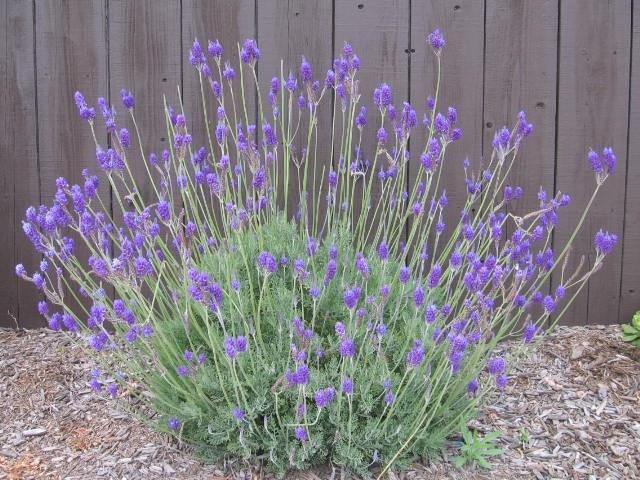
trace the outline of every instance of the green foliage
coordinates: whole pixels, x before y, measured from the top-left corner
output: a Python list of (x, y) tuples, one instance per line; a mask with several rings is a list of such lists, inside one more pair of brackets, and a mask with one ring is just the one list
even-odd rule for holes
[(460, 450), (460, 455), (453, 458), (452, 461), (459, 469), (468, 463), (472, 464), (476, 464), (485, 469), (490, 469), (492, 465), (488, 460), (489, 457), (497, 456), (502, 454), (502, 449), (496, 446), (496, 442), (500, 436), (500, 432), (490, 432), (481, 437), (474, 431), (472, 432), (465, 427), (462, 431), (463, 441)]
[(622, 336), (623, 340), (637, 347), (640, 347), (640, 310), (634, 314), (630, 324), (622, 324)]

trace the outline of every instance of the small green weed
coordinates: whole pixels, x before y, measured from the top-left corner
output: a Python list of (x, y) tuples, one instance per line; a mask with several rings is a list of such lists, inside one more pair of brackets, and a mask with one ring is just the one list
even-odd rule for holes
[(488, 461), (488, 457), (497, 456), (502, 454), (502, 449), (496, 446), (495, 443), (500, 436), (500, 432), (490, 432), (481, 437), (476, 432), (472, 432), (466, 427), (462, 430), (463, 442), (460, 449), (460, 455), (453, 458), (452, 461), (459, 469), (468, 463), (474, 463), (485, 469), (491, 468), (492, 464)]

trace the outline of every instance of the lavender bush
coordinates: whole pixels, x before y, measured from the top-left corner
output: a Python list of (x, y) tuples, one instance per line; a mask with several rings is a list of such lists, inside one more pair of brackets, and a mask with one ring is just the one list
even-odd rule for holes
[[(60, 177), (52, 204), (28, 208), (23, 230), (43, 257), (39, 272), (28, 274), (20, 264), (15, 272), (44, 292), (39, 308), (52, 329), (65, 331), (91, 348), (99, 365), (91, 377), (92, 388), (117, 396), (134, 397), (154, 413), (150, 421), (196, 447), (209, 459), (231, 456), (260, 459), (279, 472), (329, 461), (363, 474), (378, 466), (379, 474), (435, 452), (467, 422), (489, 391), (506, 386), (510, 365), (494, 348), (506, 336), (520, 335), (524, 344), (531, 343), (544, 327), (555, 324), (616, 243), (617, 236), (601, 231), (595, 237), (596, 258), (588, 271), (567, 271), (569, 246), (606, 178), (615, 171), (616, 157), (610, 148), (587, 154), (595, 176), (593, 194), (568, 243), (555, 253), (551, 248), (552, 232), (569, 195), (538, 191), (539, 208), (520, 217), (508, 212), (507, 206), (525, 193), (507, 180), (525, 140), (534, 130), (522, 111), (513, 127), (496, 131), (491, 156), (480, 165), (465, 163), (467, 198), (456, 226), (444, 222), (448, 202), (441, 173), (448, 146), (462, 137), (455, 108), (439, 105), (440, 64), (446, 41), (438, 30), (426, 38), (439, 73), (434, 97), (428, 97), (423, 121), (410, 103), (395, 104), (391, 87), (383, 83), (372, 93), (359, 91), (359, 58), (348, 43), (322, 81), (303, 57), (298, 74), (282, 72), (261, 92), (255, 69), (261, 53), (255, 41), (247, 39), (239, 49), (239, 61), (232, 66), (218, 41), (192, 45), (189, 58), (200, 80), (203, 114), (205, 138), (193, 139), (186, 114), (165, 104), (169, 148), (156, 155), (140, 145), (133, 93), (122, 90), (123, 118), (101, 97), (96, 111), (79, 92), (74, 96), (80, 114), (95, 135), (98, 114), (103, 118), (112, 147), (96, 144), (97, 163), (110, 185), (101, 186), (98, 176), (84, 170), (84, 184), (73, 184)], [(320, 103), (332, 104), (331, 147), (327, 158), (318, 155)], [(372, 152), (361, 149), (365, 129), (376, 131), (377, 145)], [(97, 190), (111, 187), (114, 213), (103, 204)], [(147, 178), (137, 178), (129, 168), (135, 161), (146, 166)], [(427, 143), (423, 150), (409, 152), (409, 136)], [(139, 185), (148, 185), (154, 199), (143, 204)], [(548, 294), (549, 276), (557, 268), (560, 283)], [(257, 126), (247, 102), (257, 97)], [(372, 107), (360, 105), (369, 96)]]

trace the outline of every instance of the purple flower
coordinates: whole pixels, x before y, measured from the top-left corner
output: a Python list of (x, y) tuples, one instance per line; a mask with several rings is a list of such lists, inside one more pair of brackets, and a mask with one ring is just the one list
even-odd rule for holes
[(66, 313), (62, 315), (62, 322), (64, 326), (67, 330), (71, 332), (75, 332), (79, 331), (79, 327), (76, 321), (70, 314)]
[(490, 374), (497, 375), (503, 373), (506, 367), (506, 361), (501, 357), (492, 357), (487, 363), (487, 368)]
[(95, 118), (96, 114), (95, 109), (88, 106), (83, 95), (77, 90), (74, 95), (74, 99), (79, 112), (80, 117), (84, 120), (91, 121)]
[(601, 254), (605, 255), (611, 252), (617, 243), (618, 239), (618, 235), (606, 232), (601, 229), (596, 233), (594, 239), (594, 243), (596, 251)]
[(477, 393), (479, 385), (477, 378), (472, 378), (474, 379), (471, 379), (467, 386), (467, 393), (470, 395), (474, 395)]
[(243, 42), (243, 46), (240, 53), (240, 57), (243, 62), (253, 64), (260, 58), (260, 51), (255, 40), (253, 39), (247, 39)]
[(406, 284), (409, 280), (410, 276), (410, 271), (408, 267), (404, 266), (400, 269), (399, 275), (399, 279), (402, 284)]
[(341, 356), (344, 357), (351, 358), (355, 356), (356, 352), (356, 346), (355, 342), (351, 339), (346, 337), (341, 340), (339, 350)]
[(393, 103), (393, 97), (391, 88), (388, 84), (384, 83), (377, 87), (374, 91), (373, 97), (375, 105), (381, 108), (385, 108)]
[(388, 245), (384, 242), (381, 242), (378, 247), (377, 254), (378, 252), (378, 256), (381, 261), (385, 261), (388, 259), (389, 255), (389, 249)]
[(232, 415), (235, 420), (239, 422), (243, 420), (244, 419), (246, 415), (244, 411), (244, 410), (239, 407), (234, 407), (232, 410)]
[(616, 163), (617, 165), (617, 159), (612, 148), (610, 147), (605, 147), (602, 152), (603, 159), (602, 161), (606, 168), (608, 173), (611, 174), (615, 173)]
[(133, 95), (131, 91), (128, 91), (124, 89), (123, 88), (120, 92), (121, 98), (123, 104), (126, 109), (133, 109), (135, 106), (135, 100)]
[(289, 370), (285, 373), (285, 377), (287, 381), (290, 385), (305, 385), (309, 382), (310, 374), (308, 367), (304, 364), (300, 364), (293, 373)]
[(216, 59), (218, 59), (223, 55), (224, 51), (224, 50), (220, 42), (216, 39), (215, 41), (209, 41), (208, 44), (208, 54)]
[(431, 269), (431, 271), (428, 278), (428, 287), (432, 289), (437, 287), (440, 281), (442, 270), (441, 266), (438, 264), (434, 264)]
[(525, 327), (523, 331), (523, 342), (525, 343), (529, 343), (532, 341), (536, 334), (538, 329), (536, 325), (535, 324), (530, 322)]
[(266, 181), (266, 173), (265, 168), (262, 167), (258, 168), (254, 174), (252, 185), (254, 189), (260, 191), (264, 188)]
[(446, 44), (446, 42), (439, 29), (436, 29), (428, 35), (427, 40), (430, 44), (433, 49), (437, 52), (441, 51)]
[(150, 261), (143, 256), (139, 256), (135, 261), (135, 273), (138, 278), (140, 278), (154, 274), (153, 273), (153, 267)]
[(337, 185), (338, 179), (338, 175), (336, 171), (331, 170), (328, 175), (328, 183), (330, 188), (334, 190)]
[(507, 385), (508, 381), (508, 377), (503, 374), (499, 374), (501, 375), (496, 376), (495, 381), (498, 388), (502, 389)]
[(388, 405), (392, 404), (395, 399), (396, 398), (394, 393), (390, 390), (388, 391), (387, 391), (384, 397), (384, 400), (387, 405)]
[(26, 270), (23, 264), (17, 264), (15, 268), (15, 272), (17, 276), (22, 277), (26, 276), (27, 274)]
[(413, 346), (406, 356), (406, 361), (409, 368), (414, 368), (420, 365), (424, 358), (425, 352), (423, 344), (420, 340), (416, 340)]
[(263, 251), (258, 255), (257, 259), (257, 263), (259, 267), (267, 273), (274, 274), (277, 270), (278, 264), (275, 258), (271, 253), (267, 251)]
[(314, 395), (315, 402), (318, 408), (323, 408), (329, 405), (333, 399), (335, 395), (335, 389), (332, 387), (328, 387), (326, 388), (317, 390)]
[(348, 309), (354, 309), (358, 303), (361, 293), (361, 288), (356, 286), (346, 289), (344, 293), (344, 302)]
[(176, 367), (176, 372), (180, 377), (184, 377), (188, 375), (189, 374), (189, 370), (188, 366), (181, 364)]
[(344, 336), (346, 331), (345, 328), (344, 324), (341, 322), (336, 322), (335, 326), (334, 327), (335, 332), (338, 336), (342, 337)]
[(361, 129), (366, 126), (367, 122), (366, 116), (367, 112), (366, 106), (362, 106), (355, 120), (356, 127), (360, 129)]
[(418, 308), (424, 304), (425, 297), (423, 288), (419, 286), (417, 286), (414, 290), (413, 297), (414, 303), (417, 308)]
[(226, 337), (224, 340), (223, 345), (225, 353), (229, 359), (233, 360), (241, 353), (246, 352), (248, 346), (246, 337), (242, 336), (236, 337)]
[(179, 429), (181, 425), (181, 424), (180, 420), (176, 417), (170, 417), (168, 420), (167, 424), (169, 429), (174, 431)]
[(555, 309), (555, 302), (553, 297), (549, 295), (548, 295), (546, 296), (545, 296), (542, 302), (545, 312), (545, 313), (549, 314), (553, 312)]
[(301, 426), (299, 426), (295, 428), (295, 438), (301, 442), (303, 443), (307, 441), (308, 439), (308, 435), (305, 427)]
[(107, 386), (107, 390), (110, 396), (112, 397), (116, 397), (118, 393), (118, 385), (115, 383), (111, 383)]
[(300, 76), (303, 82), (307, 83), (311, 81), (313, 76), (311, 64), (307, 61), (305, 57), (303, 55), (300, 67)]
[(369, 277), (370, 272), (367, 260), (366, 259), (362, 253), (357, 253), (356, 256), (356, 263), (355, 261), (356, 268), (362, 275), (362, 276), (366, 278)]
[(352, 379), (348, 377), (347, 377), (343, 379), (342, 384), (342, 391), (347, 395), (349, 395), (353, 393), (354, 388), (354, 384)]
[(227, 62), (224, 67), (223, 74), (223, 78), (228, 81), (231, 82), (235, 77), (235, 70), (231, 67), (229, 63)]

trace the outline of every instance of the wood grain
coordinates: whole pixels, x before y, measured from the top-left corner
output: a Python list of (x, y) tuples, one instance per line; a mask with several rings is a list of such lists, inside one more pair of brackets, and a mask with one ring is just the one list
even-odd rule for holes
[(640, 6), (635, 5), (633, 9), (633, 43), (632, 50), (633, 54), (631, 68), (629, 122), (627, 133), (628, 144), (627, 167), (624, 210), (625, 214), (622, 246), (623, 250), (618, 323), (628, 323), (636, 311), (640, 311), (640, 145), (640, 137), (637, 133), (640, 129)]
[[(560, 27), (558, 118), (558, 139), (556, 165), (556, 189), (571, 194), (573, 203), (559, 214), (559, 224), (554, 237), (555, 251), (562, 247), (569, 237), (595, 185), (594, 177), (586, 159), (589, 148), (600, 149), (609, 145), (614, 147), (619, 161), (617, 174), (607, 180), (574, 243), (571, 264), (575, 266), (581, 256), (585, 256), (587, 267), (593, 264), (593, 237), (600, 228), (619, 234), (622, 232), (626, 165), (626, 141), (629, 83), (630, 25), (630, 2), (623, 0), (604, 2), (596, 0), (585, 1), (570, 0), (561, 2)], [(617, 322), (621, 264), (621, 248), (617, 247), (609, 256), (603, 267), (575, 301), (565, 319), (566, 324), (603, 323)], [(558, 273), (553, 276), (554, 284), (558, 282)]]
[(39, 203), (40, 196), (39, 183), (36, 113), (36, 82), (34, 64), (34, 37), (33, 6), (31, 2), (13, 0), (3, 3), (0, 9), (0, 27), (1, 31), (0, 48), (6, 54), (0, 64), (1, 99), (2, 109), (0, 131), (0, 163), (2, 167), (0, 175), (0, 209), (3, 225), (0, 231), (0, 243), (3, 247), (0, 258), (0, 325), (15, 327), (17, 318), (21, 327), (32, 327), (41, 324), (42, 320), (37, 313), (36, 304), (39, 296), (34, 286), (15, 277), (14, 268), (16, 263), (23, 263), (30, 273), (37, 268), (40, 257), (22, 232), (21, 224), (26, 208), (30, 205)]

